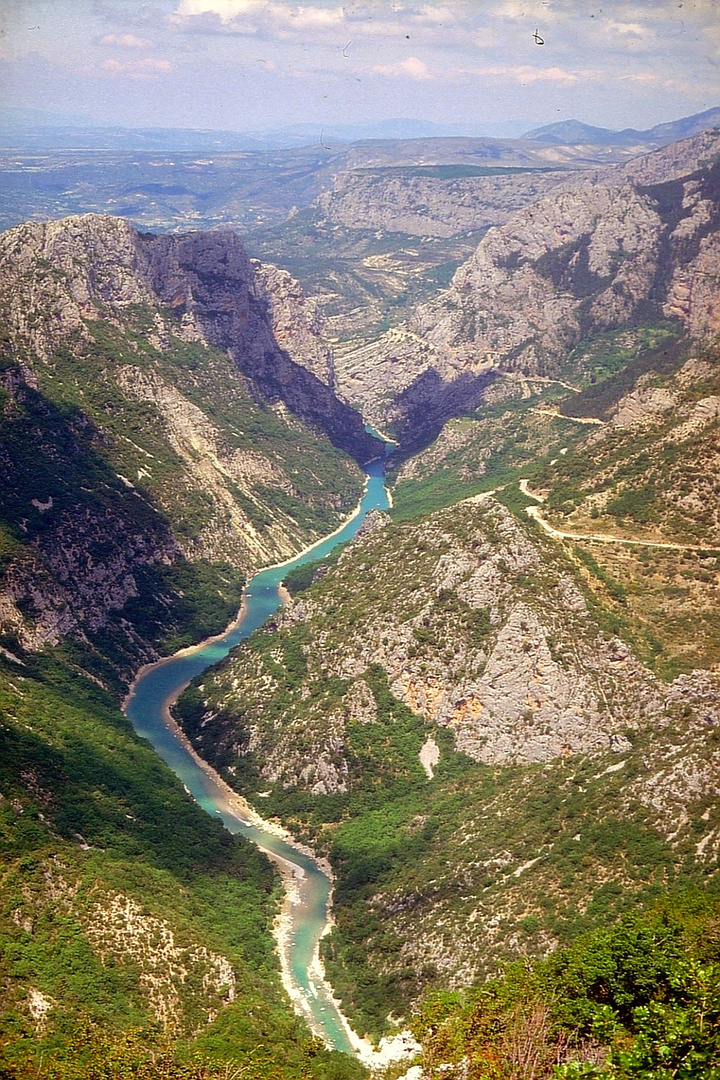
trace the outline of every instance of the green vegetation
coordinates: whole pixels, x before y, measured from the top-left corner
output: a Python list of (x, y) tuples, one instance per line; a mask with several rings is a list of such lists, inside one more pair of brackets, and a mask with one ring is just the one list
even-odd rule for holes
[[(264, 813), (276, 816), (329, 857), (338, 878), (334, 911), (336, 926), (323, 951), (329, 976), (355, 1024), (377, 1037), (387, 1030), (387, 1013), (402, 1016), (425, 989), (445, 983), (436, 953), (455, 964), (457, 929), (475, 924), (478, 933), (463, 933), (464, 949), (472, 955), (477, 974), (488, 972), (513, 949), (502, 943), (516, 934), (529, 952), (546, 947), (548, 941), (568, 941), (598, 923), (608, 923), (669, 881), (700, 876), (687, 859), (690, 851), (674, 852), (635, 805), (630, 815), (618, 816), (617, 801), (623, 786), (600, 759), (575, 760), (571, 771), (562, 763), (535, 768), (501, 768), (479, 765), (453, 750), (451, 733), (427, 725), (389, 692), (385, 672), (377, 666), (364, 673), (378, 712), (374, 723), (347, 723), (345, 737), (350, 787), (347, 792), (316, 796), (277, 784), (261, 804)], [(441, 747), (441, 760), (431, 785), (418, 765), (418, 752), (429, 730)], [(245, 766), (225, 775), (248, 792), (268, 785)], [(499, 915), (500, 937), (493, 947), (483, 933), (491, 915)], [(539, 859), (538, 865), (521, 877), (515, 870)], [(333, 699), (323, 698), (323, 708), (338, 707), (340, 694)], [(439, 940), (433, 929), (439, 921), (449, 929)], [(429, 937), (433, 959), (420, 960)], [(297, 688), (303, 679), (299, 668), (293, 680)], [(272, 640), (263, 647), (274, 652), (277, 644)], [(637, 743), (638, 760), (646, 743)]]
[[(168, 430), (161, 405), (152, 401), (153, 387), (170, 386), (216, 426), (217, 454), (227, 458), (240, 450), (265, 457), (268, 471), (242, 490), (228, 479), (225, 486), (261, 529), (276, 519), (287, 520), (299, 540), (306, 541), (331, 530), (354, 505), (361, 487), (361, 473), (347, 457), (298, 420), (289, 424), (268, 405), (259, 402), (249, 392), (245, 380), (230, 359), (219, 351), (171, 337), (163, 352), (152, 345), (152, 312), (139, 307), (128, 312), (129, 324), (121, 330), (98, 320), (87, 324), (95, 343), (87, 350), (66, 350), (43, 390), (80, 409), (111, 439), (108, 457), (118, 473), (138, 478), (138, 487), (165, 509), (176, 532), (191, 540), (207, 525), (222, 526), (222, 514), (201, 484), (188, 482), (188, 462), (174, 448), (179, 434)], [(150, 376), (147, 400), (137, 400), (130, 390), (117, 382), (117, 367), (124, 363)], [(190, 412), (186, 423), (198, 422)], [(294, 497), (285, 489), (290, 482)]]
[[(252, 528), (263, 538), (267, 558), (286, 554), (289, 544), (300, 546), (332, 530), (356, 503), (363, 479), (359, 468), (318, 433), (254, 400), (237, 368), (222, 352), (166, 334), (162, 349), (157, 340), (157, 314), (145, 306), (126, 308), (123, 326), (101, 319), (87, 322), (90, 340), (80, 335), (58, 348), (49, 363), (15, 355), (2, 361), (3, 409), (0, 430), (0, 563), (5, 580), (12, 580), (18, 615), (13, 627), (24, 641), (38, 622), (51, 639), (61, 623), (66, 657), (117, 691), (146, 657), (148, 645), (167, 653), (223, 629), (237, 611), (245, 569), (260, 559)], [(18, 359), (36, 371), (37, 390), (25, 380)]]
[[(244, 577), (235, 567), (201, 560), (191, 564), (178, 554), (164, 515), (120, 480), (102, 452), (102, 436), (75, 406), (59, 407), (28, 387), (16, 407), (7, 411), (0, 427), (0, 473), (2, 480), (3, 568), (6, 575), (28, 577), (70, 612), (84, 631), (83, 644), (65, 644), (88, 670), (119, 691), (118, 674), (130, 677), (142, 654), (138, 639), (128, 635), (129, 627), (142, 640), (167, 652), (221, 630), (236, 613)], [(123, 573), (133, 573), (135, 584), (120, 616), (110, 613), (102, 630), (92, 625), (105, 588), (110, 594), (109, 609), (118, 606), (113, 591), (123, 589)], [(30, 623), (40, 616), (30, 590), (22, 611)], [(63, 551), (78, 551), (77, 580)], [(87, 579), (95, 567), (108, 568), (96, 572), (96, 584)]]
[(480, 409), (469, 415), (449, 421), (434, 443), (404, 466), (395, 465), (388, 479), (393, 485), (393, 517), (398, 521), (430, 513), (476, 494), (504, 487), (549, 461), (560, 448), (574, 445), (584, 434), (578, 425), (549, 412), (561, 388), (553, 385), (544, 388), (528, 400), (512, 400)]
[(201, 811), (145, 742), (136, 738), (117, 704), (140, 663), (221, 630), (237, 611), (246, 565), (258, 556), (237, 527), (243, 513), (281, 554), (332, 529), (356, 503), (363, 477), (356, 465), (307, 426), (255, 401), (235, 366), (221, 352), (185, 342), (157, 326), (156, 312), (140, 306), (124, 310), (124, 325), (98, 318), (44, 361), (7, 348), (0, 367), (2, 418), (0, 424), (0, 557), (9, 614), (0, 652), (0, 980), (2, 984), (0, 1075), (25, 1080), (42, 1077), (96, 1080), (130, 1076), (212, 1078), (240, 1073), (254, 1080), (350, 1080), (364, 1074), (358, 1064), (319, 1045), (293, 1013), (281, 986), (270, 928), (282, 892), (266, 857)]
[[(288, 590), (307, 593), (307, 620), (279, 619), (184, 693), (176, 713), (195, 745), (241, 790), (331, 861), (336, 877), (334, 930), (321, 946), (328, 974), (357, 1029), (378, 1037), (413, 1010), (428, 1075), (442, 1077), (454, 1065), (465, 1080), (544, 1077), (662, 1080), (720, 1077), (720, 904), (717, 899), (717, 730), (713, 718), (637, 673), (616, 642), (607, 673), (608, 639), (619, 634), (664, 677), (718, 663), (718, 419), (696, 423), (695, 405), (720, 394), (716, 355), (706, 356), (701, 373), (678, 375), (687, 353), (674, 325), (657, 323), (597, 336), (577, 347), (558, 374), (580, 389), (537, 381), (528, 400), (503, 402), (451, 421), (432, 446), (396, 470), (394, 525), (345, 551), (316, 582), (317, 562), (287, 573)], [(269, 931), (280, 887), (264, 856), (201, 813), (116, 708), (123, 682), (152, 646), (168, 652), (219, 629), (234, 612), (248, 555), (237, 520), (284, 551), (330, 530), (357, 501), (360, 472), (314, 432), (256, 401), (228, 357), (169, 334), (161, 348), (153, 311), (137, 306), (122, 327), (104, 318), (37, 368), (38, 390), (23, 385), (14, 359), (3, 362), (0, 468), (4, 492), (0, 563), (8, 579), (33, 581), (16, 605), (29, 630), (53, 607), (75, 621), (60, 647), (32, 654), (7, 634), (0, 659), (0, 977), (4, 990), (0, 1078), (23, 1080), (180, 1079), (351, 1080), (364, 1074), (358, 1063), (325, 1051), (287, 1009)], [(325, 314), (338, 323), (355, 307), (365, 312), (342, 336), (383, 332), (448, 278), (480, 236), (426, 243), (398, 252), (396, 240), (369, 230), (318, 231), (315, 211), (304, 211), (278, 229), (255, 236), (255, 255), (271, 252), (324, 298)], [(536, 747), (535, 758), (483, 754), (495, 715), (475, 691), (513, 614), (523, 654), (533, 667), (512, 722), (551, 737), (540, 716), (548, 671), (569, 682), (578, 721), (605, 733), (592, 754)], [(638, 549), (622, 554), (579, 544), (566, 556), (526, 519), (518, 478), (548, 492), (545, 508), (568, 524), (708, 545), (690, 557)], [(640, 428), (587, 429), (572, 419), (607, 418), (632, 388), (667, 402)], [(377, 173), (448, 178), (530, 170), (428, 165)], [(418, 524), (414, 518), (493, 488), (517, 518), (471, 504)], [(456, 750), (455, 737), (477, 704), (475, 760)], [(114, 573), (102, 598), (112, 616), (98, 618), (98, 569)], [(195, 471), (202, 441), (218, 475)], [(434, 771), (422, 767), (421, 747), (440, 748)], [(585, 675), (597, 689), (595, 705), (580, 694)], [(580, 582), (590, 613), (572, 587)]]
[(432, 1078), (462, 1062), (467, 1080), (498, 1080), (519, 1076), (554, 1077), (565, 1080), (593, 1077), (604, 1080), (694, 1080), (701, 1077), (710, 1080), (720, 1074), (720, 940), (718, 936), (720, 905), (717, 895), (700, 892), (683, 892), (665, 897), (641, 914), (626, 915), (616, 927), (580, 937), (570, 948), (561, 948), (546, 960), (508, 966), (502, 976), (463, 993), (438, 993), (427, 998), (414, 1020), (414, 1029), (423, 1046), (423, 1067)]
[[(251, 1078), (305, 1077), (339, 1080), (361, 1075), (354, 1062), (320, 1048), (291, 1013), (280, 985), (269, 927), (281, 890), (267, 859), (246, 841), (232, 837), (195, 805), (148, 745), (136, 738), (111, 696), (52, 656), (20, 654), (16, 663), (0, 658), (0, 846), (4, 870), (0, 893), (0, 976), (2, 983), (3, 1075), (20, 1078), (51, 1077), (91, 1080), (101, 1077), (216, 1077), (229, 1061)], [(234, 978), (234, 994), (229, 998), (225, 972), (213, 979), (213, 957), (225, 957)], [(29, 987), (49, 1009), (33, 1017), (28, 1001)]]
[[(289, 571), (283, 579), (283, 583), (292, 597), (308, 589), (311, 585), (316, 574), (321, 568), (328, 568), (336, 564), (345, 545), (338, 545), (328, 557), (303, 563)], [(323, 569), (322, 574), (327, 571)]]
[[(180, 699), (177, 716), (201, 753), (224, 771), (225, 778), (256, 801), (264, 815), (273, 815), (330, 859), (337, 876), (334, 931), (323, 944), (328, 973), (355, 1025), (377, 1036), (388, 1030), (388, 1013), (401, 1018), (430, 988), (446, 986), (449, 978), (483, 981), (514, 955), (541, 955), (617, 918), (680, 882), (700, 881), (715, 870), (696, 861), (696, 846), (719, 818), (707, 799), (682, 803), (690, 819), (670, 844), (664, 825), (675, 809), (656, 813), (641, 790), (645, 778), (680, 753), (704, 774), (712, 769), (717, 740), (698, 736), (692, 710), (646, 724), (642, 711), (654, 708), (651, 685), (599, 670), (603, 636), (623, 630), (614, 611), (626, 599), (619, 582), (588, 558), (579, 567), (520, 513), (517, 521), (494, 506), (470, 503), (416, 522), (394, 523), (349, 546), (336, 566), (305, 590), (308, 619), (282, 621), (256, 634)], [(504, 622), (517, 604), (538, 613), (552, 661), (562, 670), (602, 680), (601, 711), (610, 710), (625, 747), (620, 757), (606, 749), (539, 762), (483, 764), (455, 750), (452, 731), (425, 718), (422, 702), (455, 689), (458, 714), (480, 680)], [(568, 581), (593, 573), (603, 587), (587, 618), (568, 597)], [(421, 767), (418, 752), (431, 735), (441, 752), (431, 780)], [(551, 662), (544, 651), (538, 652), (528, 625), (526, 644), (538, 673)], [(488, 604), (479, 600), (477, 580), (493, 582)], [(535, 712), (527, 707), (521, 721), (532, 728)], [(659, 778), (652, 795), (665, 789)]]
[[(630, 419), (597, 432), (591, 443), (571, 448), (567, 455), (534, 470), (532, 483), (538, 488), (550, 491), (545, 504), (551, 515), (562, 515), (572, 532), (604, 531), (632, 538), (715, 546), (720, 537), (716, 490), (718, 483), (717, 441), (718, 421), (711, 408), (720, 388), (717, 356), (710, 354), (697, 361), (690, 360), (677, 372), (684, 355), (676, 350), (668, 361), (648, 370), (645, 356), (638, 359), (643, 369), (634, 397), (635, 422)], [(702, 412), (702, 402), (709, 401), (708, 415)], [(607, 384), (618, 389), (613, 378)]]
[[(122, 328), (99, 320), (88, 322), (93, 344), (79, 340), (58, 350), (52, 365), (37, 364), (40, 393), (25, 388), (5, 413), (0, 434), (7, 453), (3, 511), (11, 530), (27, 517), (31, 528), (18, 539), (30, 541), (38, 530), (48, 532), (67, 509), (86, 507), (95, 514), (119, 507), (131, 513), (139, 530), (169, 525), (186, 546), (203, 545), (204, 530), (227, 531), (228, 514), (219, 494), (223, 489), (260, 528), (277, 520), (298, 546), (334, 528), (356, 503), (361, 486), (361, 472), (347, 457), (298, 421), (289, 424), (270, 407), (253, 400), (239, 371), (224, 354), (170, 336), (163, 352), (151, 343), (155, 328), (150, 310), (141, 307), (127, 312), (128, 324)], [(192, 473), (199, 453), (190, 447), (195, 429), (208, 445), (206, 456), (213, 452), (227, 461), (225, 478), (218, 473), (216, 495), (205, 479)], [(233, 455), (244, 452), (260, 463), (257, 477), (242, 487), (231, 480)], [(188, 431), (175, 430), (159, 401), (168, 394)], [(226, 541), (235, 562), (248, 559), (236, 537)], [(49, 513), (31, 509), (31, 499), (54, 500)], [(207, 435), (208, 420), (216, 431)]]
[(563, 413), (568, 416), (607, 418), (621, 397), (631, 389), (640, 377), (649, 372), (672, 374), (687, 356), (687, 344), (677, 323), (661, 322), (594, 335), (576, 347), (561, 368), (561, 377), (580, 386), (581, 392), (566, 399), (562, 406)]

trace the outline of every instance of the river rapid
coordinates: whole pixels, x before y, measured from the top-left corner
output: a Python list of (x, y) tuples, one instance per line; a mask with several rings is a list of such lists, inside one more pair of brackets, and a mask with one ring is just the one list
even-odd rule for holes
[(287, 892), (286, 907), (278, 928), (284, 983), (299, 1010), (305, 1015), (311, 1027), (331, 1047), (351, 1054), (361, 1050), (360, 1041), (350, 1030), (332, 998), (330, 987), (324, 982), (318, 960), (319, 941), (327, 927), (331, 880), (318, 863), (270, 824), (265, 822), (196, 755), (169, 715), (169, 707), (193, 678), (225, 657), (229, 651), (262, 625), (280, 606), (279, 584), (291, 568), (328, 555), (335, 547), (353, 537), (370, 509), (386, 509), (390, 503), (383, 479), (383, 462), (379, 459), (366, 466), (368, 477), (365, 492), (357, 511), (340, 529), (290, 561), (259, 572), (247, 583), (238, 620), (223, 634), (141, 670), (123, 707), (138, 734), (148, 740), (200, 806), (213, 816), (219, 817), (230, 833), (241, 834), (256, 844), (280, 867)]

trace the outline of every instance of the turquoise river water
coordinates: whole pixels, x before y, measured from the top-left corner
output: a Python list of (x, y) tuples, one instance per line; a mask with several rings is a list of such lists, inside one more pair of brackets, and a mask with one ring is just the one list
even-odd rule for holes
[(199, 763), (166, 722), (166, 707), (190, 680), (226, 656), (229, 651), (265, 622), (280, 606), (278, 586), (290, 568), (328, 555), (337, 545), (353, 537), (370, 509), (388, 507), (388, 494), (383, 482), (383, 462), (378, 460), (367, 465), (367, 487), (358, 511), (339, 532), (320, 542), (291, 562), (262, 571), (249, 581), (245, 594), (246, 609), (242, 620), (225, 633), (193, 651), (164, 660), (143, 670), (124, 707), (137, 733), (148, 740), (162, 758), (170, 766), (199, 805), (211, 815), (219, 817), (230, 832), (242, 834), (266, 851), (275, 861), (291, 868), (296, 884), (289, 914), (291, 920), (289, 958), (291, 977), (297, 997), (314, 1030), (336, 1049), (353, 1053), (347, 1032), (330, 996), (312, 964), (326, 923), (331, 882), (312, 859), (272, 833), (246, 819), (228, 797), (227, 789)]

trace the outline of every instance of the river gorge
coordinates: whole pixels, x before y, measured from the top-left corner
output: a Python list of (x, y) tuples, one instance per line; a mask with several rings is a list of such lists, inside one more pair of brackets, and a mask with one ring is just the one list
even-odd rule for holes
[(219, 661), (264, 623), (280, 606), (279, 586), (284, 576), (294, 567), (326, 556), (337, 546), (353, 538), (370, 510), (387, 508), (390, 499), (383, 478), (383, 461), (379, 458), (368, 465), (365, 493), (355, 513), (339, 530), (309, 548), (294, 559), (258, 572), (247, 584), (239, 617), (225, 633), (142, 669), (134, 683), (123, 708), (138, 734), (148, 740), (204, 811), (220, 818), (230, 833), (242, 835), (259, 846), (280, 869), (287, 893), (285, 909), (277, 928), (284, 983), (298, 1010), (304, 1015), (312, 1030), (334, 1049), (367, 1057), (370, 1046), (355, 1036), (340, 1013), (319, 964), (319, 942), (328, 925), (332, 880), (316, 860), (252, 810), (212, 769), (196, 755), (170, 715), (169, 708), (192, 679)]

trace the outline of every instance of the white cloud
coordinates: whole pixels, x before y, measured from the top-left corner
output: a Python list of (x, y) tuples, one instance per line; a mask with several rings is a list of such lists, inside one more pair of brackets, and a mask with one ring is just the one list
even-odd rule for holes
[(329, 9), (314, 7), (301, 7), (286, 9), (281, 5), (274, 5), (272, 9), (273, 16), (284, 18), (298, 26), (305, 27), (320, 27), (340, 25), (345, 19), (344, 9), (340, 7)]
[(577, 83), (581, 80), (589, 80), (599, 78), (601, 73), (593, 70), (571, 71), (556, 67), (540, 68), (524, 65), (526, 66), (495, 66), (476, 69), (473, 73), (479, 75), (499, 76), (505, 78), (511, 78), (523, 84), (539, 82), (546, 82), (569, 85)]
[(661, 81), (658, 75), (648, 72), (640, 72), (627, 75), (621, 76), (622, 81), (640, 83), (654, 84)]
[(101, 38), (101, 44), (119, 46), (127, 48), (134, 48), (136, 49), (147, 48), (151, 46), (151, 42), (146, 39), (140, 38), (130, 33), (122, 34), (108, 33)]
[(457, 16), (457, 12), (453, 12), (449, 7), (439, 7), (432, 5), (424, 5), (419, 10), (417, 14), (422, 19), (435, 24), (453, 24), (456, 20)]
[(636, 23), (631, 23), (619, 22), (614, 20), (610, 20), (607, 25), (608, 30), (620, 35), (642, 37), (648, 36), (651, 32), (649, 28)]
[(151, 79), (163, 74), (169, 74), (172, 70), (172, 66), (168, 60), (152, 58), (145, 58), (134, 60), (120, 60), (116, 58), (111, 58), (102, 62), (100, 66), (102, 70), (112, 76), (126, 76), (135, 80), (142, 80)]
[(502, 0), (502, 2), (494, 6), (490, 13), (493, 17), (511, 20), (521, 20), (529, 22), (536, 20), (546, 22), (553, 19), (558, 13), (556, 9), (558, 5), (551, 5), (549, 0)]
[(309, 5), (291, 5), (261, 0), (181, 0), (174, 15), (185, 19), (203, 15), (217, 15), (225, 26), (247, 16), (255, 16), (280, 25), (284, 24), (301, 28), (320, 28), (337, 25), (344, 21), (345, 15), (343, 7), (328, 8)]
[(373, 71), (378, 74), (393, 77), (408, 77), (415, 80), (425, 80), (433, 78), (427, 66), (423, 61), (416, 57), (410, 57), (407, 59), (392, 65), (379, 65), (374, 67)]
[(214, 14), (220, 17), (223, 23), (229, 22), (241, 15), (259, 11), (265, 6), (261, 0), (182, 0), (174, 14), (181, 17), (186, 18), (208, 14)]

